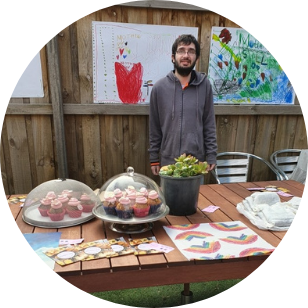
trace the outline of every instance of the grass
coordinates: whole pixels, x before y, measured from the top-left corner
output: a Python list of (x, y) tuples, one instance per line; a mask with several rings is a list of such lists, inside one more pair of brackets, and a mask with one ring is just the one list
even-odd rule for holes
[[(162, 286), (155, 287), (132, 289), (113, 291), (90, 293), (94, 296), (113, 303), (136, 307), (172, 307), (181, 305), (181, 293), (183, 290), (183, 284), (178, 284), (174, 285)], [(190, 289), (193, 293), (193, 302), (201, 301), (216, 295), (230, 288), (242, 280), (227, 280), (225, 281), (218, 281), (199, 283), (190, 283)]]

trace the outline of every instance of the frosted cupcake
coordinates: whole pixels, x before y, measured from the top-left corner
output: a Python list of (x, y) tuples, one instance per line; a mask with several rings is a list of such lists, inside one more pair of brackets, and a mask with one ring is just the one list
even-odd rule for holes
[(133, 209), (130, 204), (130, 201), (128, 197), (121, 197), (116, 207), (116, 212), (118, 217), (122, 219), (128, 219), (132, 217), (133, 215)]
[(133, 208), (134, 210), (134, 215), (137, 217), (144, 217), (148, 215), (149, 214), (150, 206), (148, 205), (148, 201), (146, 197), (142, 196), (143, 197), (138, 197), (136, 198), (136, 202)]
[(41, 215), (41, 216), (48, 217), (47, 211), (50, 210), (51, 206), (51, 202), (52, 200), (48, 198), (43, 198), (43, 200), (42, 198), (39, 206), (38, 209)]
[(158, 194), (155, 190), (151, 190), (148, 195), (148, 203), (150, 207), (150, 214), (152, 214), (157, 213), (162, 203), (161, 199), (160, 199)]
[(83, 208), (83, 212), (90, 213), (88, 212), (92, 212), (92, 210), (95, 204), (94, 205), (94, 201), (92, 201), (90, 196), (89, 195), (84, 193), (84, 194), (81, 195), (80, 199), (80, 203)]
[(67, 204), (68, 206), (69, 198), (66, 194), (61, 194), (60, 196), (59, 194), (57, 199), (62, 203), (64, 210), (66, 210)]
[(130, 201), (130, 205), (133, 206), (135, 204), (136, 198), (136, 191), (134, 190), (132, 190), (128, 192), (126, 196), (127, 197), (128, 197)]
[(77, 218), (81, 216), (83, 209), (83, 207), (81, 205), (79, 200), (75, 198), (71, 198), (68, 203), (68, 205), (66, 209), (67, 214), (68, 212), (69, 217), (73, 218)]
[(64, 190), (63, 190), (61, 194), (64, 195), (68, 195), (66, 196), (70, 199), (72, 196), (73, 191), (71, 190), (66, 190), (68, 189)]
[(65, 214), (65, 210), (63, 208), (62, 204), (59, 200), (55, 199), (51, 201), (51, 208), (47, 212), (48, 215), (52, 221), (59, 221), (63, 220)]
[(117, 187), (114, 191), (114, 195), (115, 195), (117, 201), (119, 201), (120, 198), (123, 197), (123, 192), (118, 188)]
[(57, 197), (57, 196), (54, 191), (50, 191), (46, 194), (46, 198), (52, 199), (56, 199)]
[(148, 191), (145, 187), (141, 187), (138, 192), (138, 195), (141, 196), (147, 197), (148, 195)]
[(103, 202), (103, 206), (105, 211), (107, 215), (112, 215), (117, 216), (116, 209), (116, 207), (117, 203), (116, 198), (114, 194), (111, 194), (106, 196), (104, 201)]

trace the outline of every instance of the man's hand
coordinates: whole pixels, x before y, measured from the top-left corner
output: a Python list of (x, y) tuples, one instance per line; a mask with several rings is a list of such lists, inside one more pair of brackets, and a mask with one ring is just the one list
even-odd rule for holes
[(210, 171), (214, 169), (216, 165), (217, 164), (208, 164), (207, 169), (207, 171)]
[(151, 170), (154, 176), (155, 175), (159, 175), (160, 167), (161, 166), (157, 165), (155, 166), (151, 166)]

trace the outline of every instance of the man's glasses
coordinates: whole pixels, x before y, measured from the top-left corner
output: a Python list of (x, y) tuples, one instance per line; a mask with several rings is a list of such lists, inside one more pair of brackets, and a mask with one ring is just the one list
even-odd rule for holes
[(194, 49), (185, 50), (184, 48), (181, 48), (177, 50), (176, 53), (180, 55), (185, 55), (186, 53), (190, 56), (192, 56), (196, 54), (196, 50)]

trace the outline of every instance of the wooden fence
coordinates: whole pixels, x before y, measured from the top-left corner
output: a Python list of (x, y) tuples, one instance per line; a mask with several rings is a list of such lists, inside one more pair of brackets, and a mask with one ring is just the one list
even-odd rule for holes
[[(2, 129), (1, 144), (1, 169), (4, 188), (7, 194), (28, 193), (36, 186), (46, 181), (63, 176), (83, 182), (94, 189), (102, 186), (104, 182), (114, 175), (124, 172), (128, 166), (133, 166), (136, 172), (146, 175), (157, 181), (160, 179), (151, 175), (148, 156), (148, 105), (136, 106), (116, 104), (93, 104), (92, 42), (91, 21), (110, 21), (115, 22), (198, 27), (201, 46), (201, 55), (197, 69), (206, 72), (208, 67), (210, 35), (212, 26), (221, 26), (238, 27), (233, 22), (212, 12), (195, 8), (168, 8), (136, 7), (125, 5), (108, 7), (88, 15), (72, 24), (57, 35), (40, 51), (43, 75), (44, 98), (12, 98), (9, 102)], [(307, 139), (305, 125), (298, 100), (294, 105), (271, 106), (267, 105), (239, 105), (215, 106), (219, 152), (236, 150), (253, 153), (267, 159), (274, 150), (285, 148), (307, 148)], [(266, 171), (258, 167), (251, 180), (261, 180)], [(210, 176), (206, 176), (206, 182), (211, 181)]]

